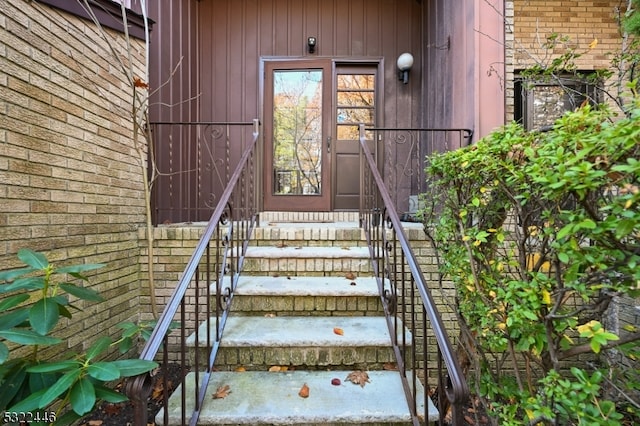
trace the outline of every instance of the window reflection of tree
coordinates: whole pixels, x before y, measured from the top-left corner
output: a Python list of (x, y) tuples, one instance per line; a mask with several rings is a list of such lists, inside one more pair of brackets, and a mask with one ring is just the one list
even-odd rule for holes
[(321, 189), (322, 109), (321, 71), (284, 71), (275, 73), (274, 98), (274, 170), (281, 175), (276, 177), (275, 188), (276, 192), (282, 194), (319, 194)]
[(338, 133), (338, 139), (347, 140), (357, 140), (359, 136), (358, 124), (363, 123), (370, 126), (374, 124), (375, 98), (375, 76), (368, 74), (342, 74), (338, 76), (338, 104), (337, 111)]

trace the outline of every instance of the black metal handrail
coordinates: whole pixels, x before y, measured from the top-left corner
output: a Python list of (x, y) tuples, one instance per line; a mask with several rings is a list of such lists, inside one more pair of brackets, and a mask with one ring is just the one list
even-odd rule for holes
[[(390, 334), (398, 366), (414, 425), (424, 424), (428, 421), (418, 410), (421, 403), (427, 410), (431, 384), (434, 375), (440, 426), (445, 423), (445, 418), (450, 411), (450, 422), (455, 426), (464, 425), (463, 408), (468, 400), (468, 386), (437, 307), (406, 235), (392, 198), (379, 171), (366, 139), (366, 133), (377, 129), (367, 129), (361, 124), (360, 129), (361, 186), (360, 205), (360, 221), (366, 235)], [(418, 384), (425, 388), (424, 401), (418, 401)], [(397, 333), (404, 326), (411, 332), (412, 338), (409, 342), (404, 333)], [(431, 359), (435, 338), (435, 360)]]
[[(184, 409), (189, 392), (195, 402), (192, 412), (182, 411), (182, 425), (196, 425), (220, 342), (248, 243), (257, 221), (255, 154), (259, 131), (259, 123), (257, 119), (250, 123), (253, 127), (253, 140), (245, 148), (239, 161), (225, 188), (181, 277), (141, 354), (139, 359), (154, 360), (162, 349), (162, 368), (168, 367), (170, 353), (177, 352), (178, 362), (182, 367), (181, 402)], [(147, 426), (147, 402), (152, 390), (150, 374), (144, 374), (127, 381), (126, 392), (134, 405), (134, 426)], [(193, 349), (192, 370), (196, 371), (194, 385), (189, 390), (185, 379), (188, 364), (186, 342), (188, 335), (193, 335)], [(168, 401), (170, 390), (170, 384), (165, 382), (163, 388), (164, 423), (168, 425)], [(167, 371), (160, 371), (161, 377), (168, 377)], [(172, 327), (177, 321), (178, 325), (172, 332)], [(199, 324), (207, 324), (203, 330)]]

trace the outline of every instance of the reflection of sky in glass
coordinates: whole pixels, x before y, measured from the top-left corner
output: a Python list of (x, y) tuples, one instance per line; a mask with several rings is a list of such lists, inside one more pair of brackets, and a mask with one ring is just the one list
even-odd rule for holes
[(302, 95), (301, 97), (313, 98), (317, 92), (322, 81), (322, 70), (292, 70), (286, 71), (280, 70), (275, 73), (274, 96), (285, 94), (290, 95)]

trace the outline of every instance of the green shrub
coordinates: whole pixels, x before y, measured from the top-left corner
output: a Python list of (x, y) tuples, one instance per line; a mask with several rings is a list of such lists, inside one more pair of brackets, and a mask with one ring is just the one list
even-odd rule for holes
[[(507, 125), (470, 147), (433, 156), (428, 163), (429, 190), (424, 196), (424, 224), (437, 249), (443, 275), (454, 282), (457, 290), (456, 307), (462, 326), (461, 339), (477, 391), (489, 412), (500, 425), (547, 424), (622, 425), (622, 414), (638, 421), (637, 342), (640, 336), (632, 323), (619, 335), (605, 328), (607, 310), (614, 299), (640, 295), (640, 109), (633, 110), (627, 118), (612, 122), (609, 111), (586, 106), (561, 118), (550, 132), (528, 132), (516, 124)], [(615, 350), (623, 360), (615, 364), (607, 363), (603, 353)]]
[[(41, 357), (41, 347), (67, 343), (53, 335), (61, 317), (72, 319), (72, 311), (80, 310), (72, 304), (71, 297), (91, 302), (99, 302), (103, 300), (99, 293), (78, 284), (88, 279), (82, 274), (105, 266), (101, 264), (85, 264), (58, 268), (51, 264), (43, 254), (24, 249), (19, 251), (18, 258), (25, 264), (24, 268), (0, 272), (0, 337), (0, 410), (3, 414), (3, 423), (17, 424), (19, 420), (31, 420), (30, 424), (69, 424), (93, 409), (97, 401), (120, 402), (127, 400), (125, 396), (108, 388), (106, 382), (144, 373), (158, 366), (155, 362), (133, 359), (110, 361), (101, 360), (109, 347), (118, 345), (123, 353), (128, 350), (136, 333), (144, 332), (145, 327), (139, 327), (129, 323), (123, 324), (123, 338), (116, 342), (106, 336), (97, 339), (86, 352), (78, 354), (66, 354), (60, 359), (44, 361)], [(20, 356), (12, 358), (8, 343), (21, 348)], [(68, 277), (74, 278), (76, 283), (68, 281)]]

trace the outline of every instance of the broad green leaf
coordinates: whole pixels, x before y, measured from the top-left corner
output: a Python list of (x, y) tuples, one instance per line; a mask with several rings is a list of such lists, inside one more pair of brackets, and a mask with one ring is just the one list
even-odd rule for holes
[(2, 383), (11, 383), (13, 386), (2, 386), (2, 390), (0, 393), (0, 408), (8, 407), (8, 405), (20, 391), (24, 390), (25, 380), (27, 376), (24, 360), (10, 360), (3, 367), (3, 373), (1, 376)]
[(48, 388), (56, 382), (60, 375), (56, 373), (30, 373), (29, 376), (29, 388), (32, 393), (36, 392), (42, 389)]
[(20, 249), (17, 255), (20, 260), (27, 265), (31, 267), (39, 270), (43, 270), (49, 266), (49, 262), (43, 254), (33, 251), (29, 249)]
[(44, 288), (44, 277), (26, 277), (17, 279), (10, 284), (2, 286), (0, 286), (0, 293), (6, 293), (24, 290), (29, 291), (36, 290), (40, 290)]
[(82, 416), (92, 410), (96, 402), (95, 388), (89, 378), (85, 377), (74, 384), (70, 393), (70, 401), (73, 411)]
[(35, 365), (28, 368), (27, 367), (27, 371), (31, 373), (46, 373), (63, 371), (75, 367), (79, 368), (81, 365), (78, 361), (70, 360), (65, 360), (65, 361), (46, 363)]
[(101, 353), (103, 352), (111, 345), (112, 341), (110, 337), (106, 336), (103, 336), (98, 339), (94, 343), (86, 352), (86, 359), (89, 361), (93, 359)]
[(47, 389), (43, 389), (34, 393), (33, 393), (13, 406), (6, 411), (17, 412), (34, 412), (40, 408), (40, 401), (45, 393), (46, 393)]
[(113, 366), (108, 362), (99, 362), (91, 365), (87, 369), (87, 373), (92, 377), (98, 380), (103, 381), (109, 381), (117, 379), (120, 377), (120, 372), (117, 368)]
[(95, 291), (93, 289), (81, 287), (68, 283), (63, 283), (59, 286), (68, 293), (80, 299), (89, 301), (100, 302), (104, 300), (102, 296), (101, 296)]
[(9, 350), (7, 346), (2, 342), (0, 342), (0, 364), (2, 364), (8, 359), (9, 355)]
[(10, 309), (28, 300), (31, 297), (27, 294), (20, 294), (8, 297), (0, 301), (0, 312), (5, 310)]
[(58, 306), (60, 315), (66, 318), (71, 319), (73, 317), (71, 313), (65, 306), (59, 305)]
[(30, 330), (13, 329), (11, 330), (4, 330), (0, 331), (0, 337), (15, 343), (26, 345), (51, 345), (63, 342), (60, 339), (47, 336), (43, 336)]
[(48, 334), (56, 325), (59, 319), (60, 315), (58, 304), (49, 298), (43, 298), (34, 304), (29, 311), (29, 320), (33, 329), (42, 335)]
[(557, 254), (557, 257), (559, 261), (565, 264), (568, 264), (569, 262), (569, 258), (568, 254), (564, 252), (561, 252)]
[(27, 268), (23, 268), (4, 271), (0, 271), (0, 282), (5, 281), (12, 281), (18, 277), (28, 274), (37, 270), (28, 266)]
[(79, 368), (75, 370), (66, 373), (57, 380), (56, 383), (46, 390), (39, 402), (38, 408), (45, 408), (52, 402), (62, 394), (70, 389), (79, 378), (82, 372)]
[(94, 384), (95, 388), (96, 398), (112, 403), (118, 403), (128, 401), (126, 395), (116, 392), (110, 389), (100, 385)]
[(144, 360), (136, 359), (131, 359), (127, 360), (120, 360), (111, 362), (111, 364), (119, 370), (122, 377), (128, 377), (137, 375), (145, 373), (152, 370), (158, 366), (156, 362)]
[(8, 330), (25, 322), (28, 318), (28, 310), (24, 308), (20, 308), (0, 316), (0, 330)]
[(75, 265), (64, 267), (59, 268), (55, 271), (58, 273), (62, 273), (77, 274), (83, 272), (102, 268), (106, 266), (106, 264), (81, 264), (79, 265)]
[(120, 342), (118, 346), (119, 350), (120, 353), (123, 354), (130, 350), (133, 345), (133, 341), (131, 337), (124, 337)]

